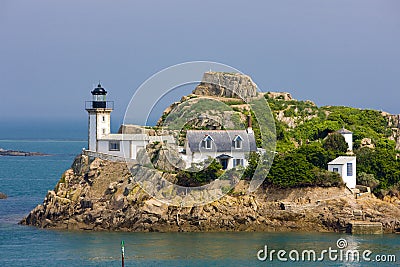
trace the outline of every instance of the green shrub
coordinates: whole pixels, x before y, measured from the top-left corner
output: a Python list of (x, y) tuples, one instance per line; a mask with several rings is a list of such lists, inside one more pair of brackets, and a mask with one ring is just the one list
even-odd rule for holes
[(379, 182), (377, 189), (386, 189), (400, 182), (400, 164), (396, 157), (396, 151), (382, 148), (371, 149), (367, 147), (356, 150), (355, 152), (357, 156), (357, 168), (358, 172), (362, 172), (374, 175), (374, 178), (378, 180)]
[(306, 156), (299, 154), (292, 153), (285, 155), (278, 155), (275, 159), (272, 165), (269, 173), (264, 183), (266, 185), (271, 185), (276, 186), (282, 188), (287, 188), (309, 186), (315, 185), (314, 184), (315, 177), (313, 172), (314, 166), (306, 160)]
[(313, 171), (315, 178), (315, 185), (323, 187), (339, 187), (344, 186), (342, 179), (338, 173), (332, 172), (326, 170), (315, 168)]
[(327, 163), (334, 158), (332, 156), (329, 152), (322, 148), (321, 144), (319, 143), (314, 142), (314, 143), (306, 145), (301, 146), (297, 151), (297, 153), (301, 153), (301, 154), (305, 155), (307, 161), (314, 165), (315, 166), (322, 169), (326, 169), (327, 167)]
[[(220, 177), (223, 173), (221, 164), (215, 159), (209, 158), (203, 163), (197, 164), (193, 164), (190, 171), (183, 170), (179, 171), (177, 175), (178, 185), (192, 187), (204, 185), (209, 183)], [(207, 165), (208, 164), (207, 168), (203, 169), (203, 166)]]
[(371, 189), (372, 190), (376, 188), (379, 184), (380, 183), (379, 180), (375, 179), (374, 175), (372, 174), (368, 174), (364, 172), (362, 172), (357, 174), (357, 184), (358, 184), (370, 187)]

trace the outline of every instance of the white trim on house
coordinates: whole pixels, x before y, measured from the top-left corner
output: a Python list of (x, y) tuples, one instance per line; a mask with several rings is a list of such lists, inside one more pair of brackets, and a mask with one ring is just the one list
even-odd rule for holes
[(202, 141), (202, 148), (208, 149), (212, 149), (212, 144), (214, 141), (214, 140), (210, 135), (206, 135), (204, 139)]
[(237, 149), (241, 149), (242, 147), (243, 138), (239, 135), (237, 135), (233, 140), (234, 144), (234, 148)]

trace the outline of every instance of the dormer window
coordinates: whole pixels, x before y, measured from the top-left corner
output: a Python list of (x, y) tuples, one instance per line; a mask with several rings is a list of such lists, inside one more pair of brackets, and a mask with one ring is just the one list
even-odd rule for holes
[(234, 148), (239, 149), (243, 148), (242, 147), (242, 145), (243, 139), (241, 137), (241, 136), (238, 135), (234, 138), (233, 143)]
[(213, 138), (212, 140), (211, 136), (207, 135), (206, 136), (202, 141), (202, 147), (207, 149), (211, 149), (212, 148), (212, 144)]

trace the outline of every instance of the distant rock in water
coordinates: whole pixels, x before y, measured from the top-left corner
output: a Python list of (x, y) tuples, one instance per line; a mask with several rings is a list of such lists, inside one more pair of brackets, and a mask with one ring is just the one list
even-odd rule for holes
[(1, 148), (0, 149), (0, 156), (48, 156), (49, 154), (42, 153), (38, 152), (27, 152), (23, 151), (9, 150), (5, 150)]
[(238, 73), (214, 72), (206, 72), (203, 77), (202, 82), (197, 86), (193, 92), (193, 94), (203, 96), (225, 97), (232, 98), (240, 98), (245, 99), (257, 96), (257, 87), (250, 77), (246, 75)]
[(6, 199), (7, 197), (7, 195), (3, 193), (0, 192), (0, 199)]

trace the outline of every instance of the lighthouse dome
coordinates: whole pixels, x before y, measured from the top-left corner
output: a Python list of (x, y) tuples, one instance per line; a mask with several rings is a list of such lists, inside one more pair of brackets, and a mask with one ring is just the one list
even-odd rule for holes
[(99, 83), (97, 87), (91, 91), (91, 94), (94, 95), (106, 95), (107, 93), (107, 91), (102, 87), (100, 83)]

